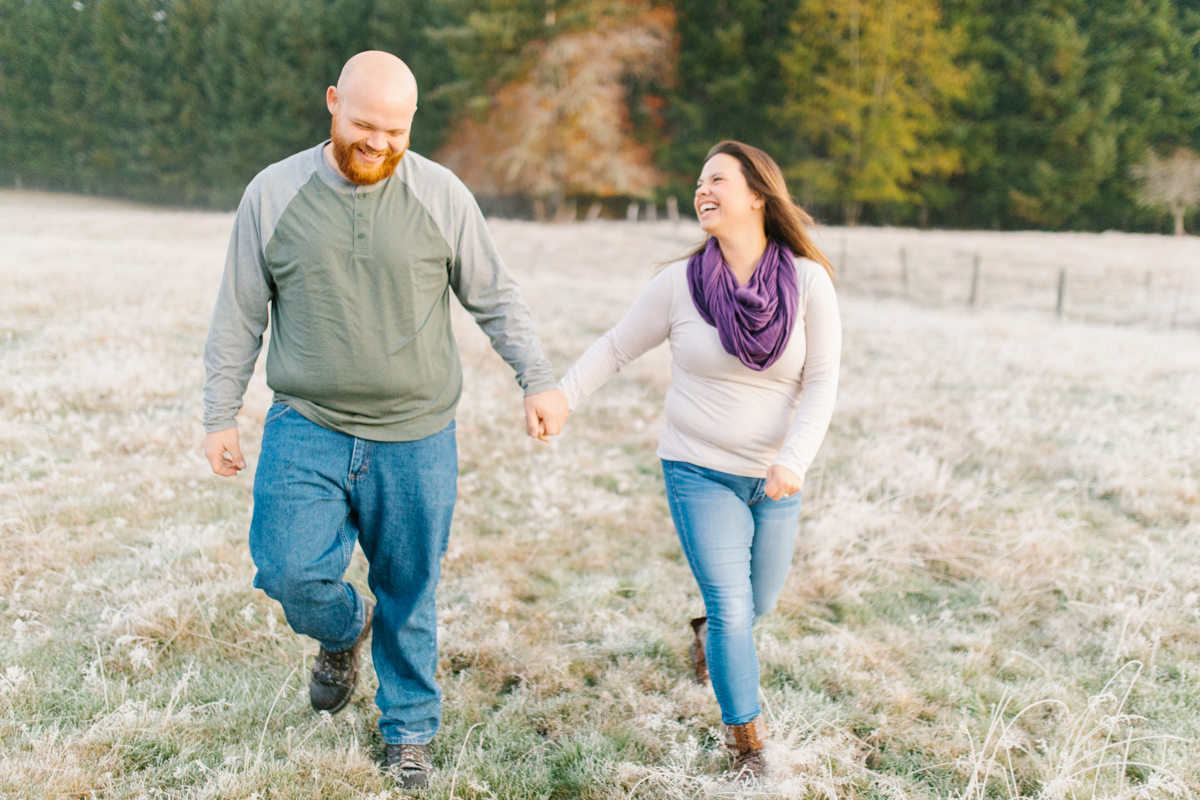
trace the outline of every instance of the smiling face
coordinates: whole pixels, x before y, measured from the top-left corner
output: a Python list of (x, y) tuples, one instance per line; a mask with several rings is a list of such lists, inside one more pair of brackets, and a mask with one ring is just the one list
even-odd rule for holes
[(735, 157), (725, 153), (718, 153), (706, 162), (697, 183), (694, 205), (702, 230), (710, 235), (720, 238), (748, 225), (756, 225), (760, 231), (763, 225), (765, 201), (749, 188), (739, 161)]
[(334, 160), (343, 177), (356, 184), (372, 184), (385, 179), (393, 173), (407, 149), (417, 99), (416, 84), (406, 66), (390, 54), (362, 53), (349, 61), (336, 87), (327, 89), (327, 105), (332, 116), (331, 137)]

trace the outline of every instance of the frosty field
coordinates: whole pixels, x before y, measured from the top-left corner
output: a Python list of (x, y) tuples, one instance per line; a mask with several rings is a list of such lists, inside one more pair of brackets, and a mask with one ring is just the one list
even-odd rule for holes
[[(846, 274), (840, 297), (845, 333), (842, 382), (831, 432), (805, 483), (805, 512), (792, 574), (777, 611), (758, 627), (764, 703), (772, 732), (770, 781), (743, 791), (726, 782), (715, 699), (687, 678), (687, 620), (703, 609), (670, 523), (654, 448), (669, 371), (665, 348), (646, 355), (584, 404), (550, 445), (524, 437), (518, 386), (464, 311), (456, 319), (467, 383), (458, 418), (461, 493), (439, 600), (445, 723), (435, 742), (437, 777), (426, 798), (781, 798), (1194, 798), (1200, 789), (1200, 240), (1117, 234), (938, 233), (885, 229), (828, 230), (820, 239)], [(397, 798), (373, 766), (379, 750), (369, 667), (350, 708), (333, 718), (311, 713), (305, 682), (316, 644), (291, 635), (276, 604), (254, 589), (246, 539), (253, 477), (215, 478), (202, 457), (200, 357), (233, 215), (169, 211), (31, 193), (0, 192), (0, 797), (11, 798)], [(559, 374), (622, 314), (661, 260), (683, 253), (699, 229), (670, 223), (542, 225), (494, 220), (491, 228), (537, 319), (543, 343)], [(259, 373), (240, 419), (244, 446), (252, 467), (270, 394)], [(974, 254), (982, 263), (977, 306), (965, 307)], [(1059, 269), (1069, 270), (1064, 320), (1054, 315)], [(365, 588), (365, 564), (358, 554), (349, 577)]]

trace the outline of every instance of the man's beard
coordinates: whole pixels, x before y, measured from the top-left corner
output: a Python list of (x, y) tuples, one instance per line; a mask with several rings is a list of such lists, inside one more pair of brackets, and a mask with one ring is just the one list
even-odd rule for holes
[(331, 124), (331, 139), (334, 158), (342, 174), (353, 183), (363, 185), (373, 184), (392, 176), (406, 150), (396, 151), (383, 151), (387, 154), (380, 163), (373, 165), (363, 165), (355, 160), (355, 151), (360, 148), (368, 154), (374, 154), (378, 152), (364, 145), (365, 140), (353, 142), (339, 136), (336, 117)]

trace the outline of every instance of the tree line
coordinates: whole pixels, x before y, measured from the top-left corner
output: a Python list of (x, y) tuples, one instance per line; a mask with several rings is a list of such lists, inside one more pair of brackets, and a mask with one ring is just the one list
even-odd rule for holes
[(395, 52), (412, 66), (422, 91), (412, 147), (452, 166), (483, 198), (505, 199), (516, 212), (607, 201), (614, 210), (629, 199), (687, 198), (708, 146), (726, 137), (762, 146), (780, 162), (797, 197), (823, 221), (994, 228), (1171, 230), (1182, 212), (1147, 205), (1146, 171), (1200, 144), (1200, 0), (389, 0), (0, 0), (0, 183), (220, 208), (232, 207), (257, 170), (329, 135), (322, 95), (349, 54), (371, 47)]

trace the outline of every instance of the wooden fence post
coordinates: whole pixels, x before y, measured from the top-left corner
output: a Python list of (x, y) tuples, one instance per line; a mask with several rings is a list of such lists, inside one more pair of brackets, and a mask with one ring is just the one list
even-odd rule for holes
[(970, 295), (968, 303), (969, 307), (975, 308), (978, 297), (978, 288), (980, 273), (980, 255), (976, 253), (973, 259), (973, 268)]
[(629, 222), (635, 222), (638, 220), (639, 206), (637, 202), (631, 202), (628, 207), (626, 220)]
[(1060, 269), (1057, 293), (1056, 314), (1057, 318), (1061, 319), (1063, 315), (1066, 281), (1066, 269)]

